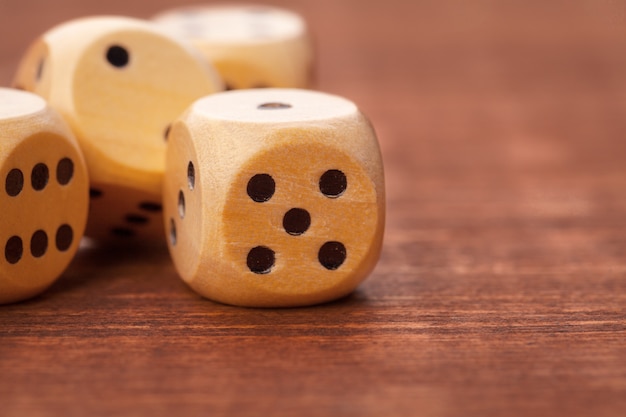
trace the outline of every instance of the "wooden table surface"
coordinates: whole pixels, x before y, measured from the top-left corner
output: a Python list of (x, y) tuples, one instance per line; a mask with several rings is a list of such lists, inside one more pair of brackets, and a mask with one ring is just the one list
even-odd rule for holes
[[(317, 307), (279, 310), (245, 309), (216, 304), (198, 297), (178, 279), (165, 249), (135, 251), (85, 248), (66, 273), (46, 294), (27, 302), (0, 307), (0, 416), (12, 416), (494, 416), (625, 416), (626, 404), (626, 3), (619, 0), (539, 1), (284, 0), (272, 3), (303, 13), (315, 35), (318, 57), (317, 88), (351, 98), (368, 114), (378, 132), (385, 161), (388, 196), (387, 230), (381, 262), (369, 278), (350, 298)], [(147, 17), (178, 4), (164, 0), (89, 0), (0, 0), (0, 85), (8, 85), (21, 52), (35, 36), (56, 23), (78, 16), (107, 13)]]

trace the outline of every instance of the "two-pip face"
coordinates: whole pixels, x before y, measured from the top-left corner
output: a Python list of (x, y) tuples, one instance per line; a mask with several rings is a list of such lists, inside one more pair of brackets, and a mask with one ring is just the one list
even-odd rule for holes
[(0, 246), (3, 250), (0, 256), (0, 303), (18, 301), (38, 294), (50, 285), (64, 271), (76, 252), (85, 227), (88, 203), (88, 184), (86, 167), (77, 143), (59, 116), (49, 108), (41, 98), (31, 94), (0, 88), (0, 177), (2, 184), (0, 191), (0, 203), (3, 215), (0, 221)]
[[(146, 22), (134, 19), (117, 17), (96, 17), (74, 20), (52, 29), (35, 42), (24, 58), (13, 84), (41, 95), (66, 118), (78, 139), (88, 165), (94, 195), (108, 197), (93, 200), (94, 210), (89, 220), (88, 234), (103, 237), (123, 227), (133, 228), (125, 220), (141, 203), (138, 199), (160, 202), (167, 135), (171, 124), (195, 99), (221, 90), (223, 86), (212, 67), (189, 47), (165, 34)], [(162, 232), (160, 215), (152, 222), (159, 227), (152, 228), (138, 227), (133, 231), (140, 235), (146, 230), (152, 230), (159, 236)], [(110, 209), (113, 201), (117, 204), (126, 201), (129, 207)], [(125, 190), (132, 200), (114, 197)], [(120, 211), (119, 218), (111, 219), (103, 215)], [(134, 192), (141, 193), (142, 197), (132, 198)]]
[(330, 300), (348, 294), (366, 277), (377, 261), (381, 246), (384, 217), (384, 196), (382, 166), (375, 136), (370, 126), (350, 102), (325, 94), (293, 90), (258, 90), (224, 94), (198, 101), (181, 121), (174, 126), (168, 157), (164, 196), (165, 220), (169, 235), (170, 250), (179, 273), (199, 293), (209, 298), (232, 304), (251, 306), (288, 306), (312, 304)]

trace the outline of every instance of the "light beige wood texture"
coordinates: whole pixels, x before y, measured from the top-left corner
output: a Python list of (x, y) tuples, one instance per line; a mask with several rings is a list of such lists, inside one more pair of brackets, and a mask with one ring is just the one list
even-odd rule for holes
[(136, 218), (137, 207), (146, 201), (154, 205), (160, 203), (166, 136), (170, 124), (196, 99), (222, 89), (223, 85), (216, 72), (195, 50), (165, 34), (146, 21), (120, 17), (91, 17), (74, 20), (53, 28), (35, 41), (23, 59), (14, 81), (15, 86), (41, 94), (65, 117), (78, 139), (87, 161), (94, 197), (88, 223), (87, 234), (97, 238), (122, 237), (163, 238), (162, 221), (159, 215), (144, 217), (142, 222), (129, 222), (128, 218)]
[(88, 207), (88, 182), (86, 166), (76, 141), (67, 126), (58, 114), (46, 105), (43, 99), (33, 94), (12, 89), (0, 88), (0, 175), (2, 186), (0, 193), (0, 205), (2, 212), (0, 223), (0, 303), (20, 301), (40, 293), (56, 280), (66, 268), (77, 251), (85, 226)]
[(167, 31), (190, 41), (215, 65), (230, 89), (236, 89), (266, 87), (289, 87), (302, 88), (310, 86), (312, 69), (313, 53), (306, 24), (303, 18), (296, 13), (280, 8), (256, 5), (237, 6), (201, 6), (176, 9), (159, 14), (153, 20)]
[[(383, 167), (376, 137), (371, 125), (351, 101), (323, 93), (291, 89), (258, 89), (227, 92), (198, 100), (174, 126), (168, 147), (164, 193), (164, 215), (169, 235), (169, 247), (179, 274), (197, 292), (211, 299), (234, 305), (273, 307), (307, 305), (323, 302), (347, 295), (368, 275), (377, 262), (381, 248), (385, 215)], [(345, 174), (345, 184), (332, 179)]]

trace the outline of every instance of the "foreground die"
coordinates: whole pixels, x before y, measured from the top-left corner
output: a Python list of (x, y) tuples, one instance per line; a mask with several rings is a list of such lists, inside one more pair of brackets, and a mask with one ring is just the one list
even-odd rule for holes
[(0, 244), (3, 250), (0, 260), (0, 303), (14, 302), (29, 298), (42, 292), (60, 276), (76, 253), (86, 222), (88, 206), (88, 183), (86, 167), (78, 146), (69, 129), (57, 113), (48, 108), (44, 100), (34, 94), (13, 90), (0, 88), (0, 176), (3, 186), (0, 195), (0, 206), (2, 210), (0, 221)]
[(170, 251), (179, 274), (196, 291), (207, 298), (234, 305), (268, 307), (309, 305), (329, 301), (349, 294), (374, 268), (381, 250), (385, 215), (383, 166), (375, 134), (369, 123), (353, 103), (338, 97), (310, 91), (286, 89), (265, 89), (227, 92), (198, 100), (173, 127), (168, 147), (164, 188), (164, 211)]
[(74, 132), (84, 153), (90, 176), (92, 197), (87, 235), (98, 238), (139, 236), (145, 240), (162, 239), (163, 232), (160, 206), (166, 142), (169, 125), (196, 99), (224, 88), (214, 69), (193, 49), (163, 33), (147, 22), (123, 17), (93, 17), (71, 21), (51, 29), (33, 44), (23, 59), (14, 82), (15, 86), (41, 95), (66, 119)]
[(191, 7), (164, 12), (152, 20), (169, 32), (192, 42), (216, 67), (225, 81), (229, 89), (237, 89), (271, 87), (284, 87), (303, 88), (310, 85), (313, 52), (304, 20), (295, 13), (279, 8), (264, 6), (243, 6), (209, 6)]

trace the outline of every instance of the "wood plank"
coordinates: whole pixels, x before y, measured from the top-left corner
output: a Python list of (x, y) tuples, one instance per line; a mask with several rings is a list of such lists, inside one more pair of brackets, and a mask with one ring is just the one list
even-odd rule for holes
[[(379, 133), (387, 175), (388, 217), (383, 256), (375, 272), (352, 296), (337, 302), (310, 308), (270, 310), (229, 307), (200, 299), (177, 278), (165, 248), (137, 251), (85, 246), (66, 275), (45, 294), (28, 302), (0, 307), (0, 412), (3, 416), (170, 415), (438, 416), (473, 415), (620, 416), (626, 414), (626, 178), (624, 167), (626, 123), (626, 6), (616, 1), (520, 2), (401, 1), (300, 1), (273, 2), (303, 12), (317, 37), (319, 89), (346, 96), (362, 106)], [(8, 84), (21, 50), (43, 29), (71, 17), (105, 12), (147, 17), (169, 6), (167, 1), (113, 0), (104, 4), (74, 0), (50, 2), (0, 2), (0, 83)]]

